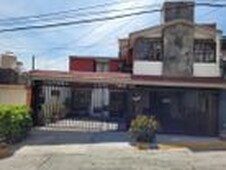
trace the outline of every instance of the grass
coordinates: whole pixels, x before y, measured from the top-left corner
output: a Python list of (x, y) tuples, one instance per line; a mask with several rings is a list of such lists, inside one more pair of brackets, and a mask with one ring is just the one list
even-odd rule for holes
[(224, 141), (218, 141), (216, 142), (191, 142), (185, 143), (187, 142), (180, 143), (164, 144), (158, 144), (158, 148), (161, 150), (166, 150), (179, 149), (184, 148), (189, 149), (194, 151), (198, 151), (213, 150), (226, 150), (226, 142)]

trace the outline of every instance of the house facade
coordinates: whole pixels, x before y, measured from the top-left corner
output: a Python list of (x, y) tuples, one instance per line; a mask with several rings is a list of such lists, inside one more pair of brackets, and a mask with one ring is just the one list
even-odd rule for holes
[[(184, 86), (178, 87), (176, 81), (187, 81), (191, 83), (194, 81), (199, 80), (207, 83), (213, 81), (220, 80), (222, 76), (220, 67), (221, 55), (221, 48), (222, 32), (218, 30), (215, 23), (205, 24), (194, 23), (194, 2), (166, 2), (163, 7), (162, 18), (162, 24), (132, 33), (126, 38), (120, 41), (120, 48), (122, 57), (131, 56), (133, 61), (132, 74), (135, 79), (149, 79), (150, 81), (154, 79), (159, 79), (159, 83), (154, 87), (140, 87), (142, 92), (142, 108), (148, 112), (155, 115), (160, 119), (163, 126), (164, 132), (187, 133), (194, 133), (195, 130), (199, 134), (216, 134), (218, 130), (218, 97), (223, 95), (218, 89), (202, 87), (188, 86)], [(162, 80), (170, 80), (168, 84)], [(167, 87), (161, 87), (162, 84)]]
[(7, 53), (0, 54), (0, 105), (25, 105), (30, 106), (31, 104), (31, 90), (29, 86), (27, 84), (27, 79), (26, 74), (22, 73), (22, 62), (18, 61), (16, 55), (10, 52), (5, 52)]
[[(120, 60), (116, 58), (102, 57), (97, 57), (91, 56), (93, 57), (77, 56), (70, 56), (69, 59), (69, 64), (70, 72), (91, 72), (95, 73), (112, 72), (121, 72), (121, 62)], [(96, 85), (96, 86), (92, 88), (88, 87), (87, 89), (81, 88), (74, 88), (73, 93), (75, 99), (77, 95), (78, 96), (82, 96), (81, 93), (84, 93), (87, 99), (85, 100), (90, 104), (86, 105), (86, 112), (94, 116), (101, 116), (102, 112), (102, 110), (106, 110), (109, 106), (111, 101), (111, 98), (114, 94), (113, 90), (111, 90), (105, 85)], [(79, 99), (78, 101), (75, 101), (75, 107), (82, 107), (78, 104), (81, 100)]]
[[(163, 6), (162, 15), (162, 24), (138, 31), (132, 33), (126, 38), (119, 40), (119, 56), (117, 60), (113, 60), (104, 58), (97, 59), (93, 57), (80, 58), (71, 56), (69, 64), (71, 69), (67, 72), (60, 72), (42, 71), (38, 70), (30, 72), (32, 82), (55, 81), (64, 81), (72, 91), (72, 96), (70, 108), (73, 110), (81, 110), (85, 113), (93, 113), (97, 110), (104, 110), (105, 106), (109, 106), (107, 110), (114, 110), (112, 106), (123, 109), (113, 111), (127, 118), (127, 124), (138, 114), (154, 115), (159, 120), (161, 127), (160, 132), (165, 133), (187, 134), (192, 135), (223, 136), (226, 134), (226, 90), (225, 70), (226, 66), (224, 58), (226, 49), (225, 46), (225, 38), (215, 23), (201, 24), (194, 22), (194, 2), (165, 2)], [(103, 114), (100, 116), (107, 116)]]

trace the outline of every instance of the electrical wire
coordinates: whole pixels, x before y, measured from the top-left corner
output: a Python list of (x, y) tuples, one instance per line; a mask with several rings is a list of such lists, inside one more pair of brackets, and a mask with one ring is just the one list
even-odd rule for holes
[(53, 16), (50, 18), (40, 17), (39, 19), (35, 20), (30, 20), (32, 21), (26, 20), (21, 21), (19, 20), (13, 20), (1, 21), (0, 19), (0, 25), (3, 26), (9, 26), (23, 24), (32, 24), (38, 22), (50, 22), (56, 20), (61, 20), (74, 19), (78, 17), (87, 17), (91, 15), (97, 15), (99, 16), (105, 14), (109, 14), (121, 12), (131, 12), (135, 10), (149, 8), (158, 7), (161, 5), (159, 4), (156, 4), (152, 5), (148, 5), (138, 6), (130, 7), (119, 9), (104, 10), (100, 11), (95, 11), (79, 13), (70, 13), (66, 15), (62, 15), (58, 16), (59, 15)]
[[(118, 15), (103, 17), (98, 17), (89, 19), (85, 19), (73, 21), (65, 22), (59, 22), (47, 24), (37, 25), (21, 26), (9, 28), (2, 29), (1, 28), (0, 33), (11, 32), (27, 30), (38, 29), (44, 29), (48, 28), (59, 27), (83, 24), (87, 24), (96, 22), (100, 22), (112, 20), (129, 17), (134, 16), (142, 15), (152, 13), (160, 12), (163, 10), (159, 9), (156, 9), (152, 10), (145, 10), (137, 12), (128, 13), (126, 14)], [(196, 6), (205, 6), (219, 8), (226, 7), (226, 4), (220, 4), (202, 3), (196, 3)]]

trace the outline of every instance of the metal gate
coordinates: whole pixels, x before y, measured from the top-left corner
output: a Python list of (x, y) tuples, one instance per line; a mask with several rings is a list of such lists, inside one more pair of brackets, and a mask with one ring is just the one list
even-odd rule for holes
[(71, 129), (81, 131), (121, 131), (127, 130), (126, 109), (125, 101), (124, 99), (126, 94), (126, 90), (121, 90), (109, 88), (105, 85), (83, 84), (78, 84), (60, 81), (33, 81), (33, 118), (35, 126), (42, 126), (46, 128), (65, 129)]

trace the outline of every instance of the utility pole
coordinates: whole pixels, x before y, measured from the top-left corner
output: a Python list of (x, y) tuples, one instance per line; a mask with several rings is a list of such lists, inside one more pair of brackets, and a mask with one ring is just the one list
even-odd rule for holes
[(32, 59), (32, 70), (35, 70), (35, 56), (33, 54)]

